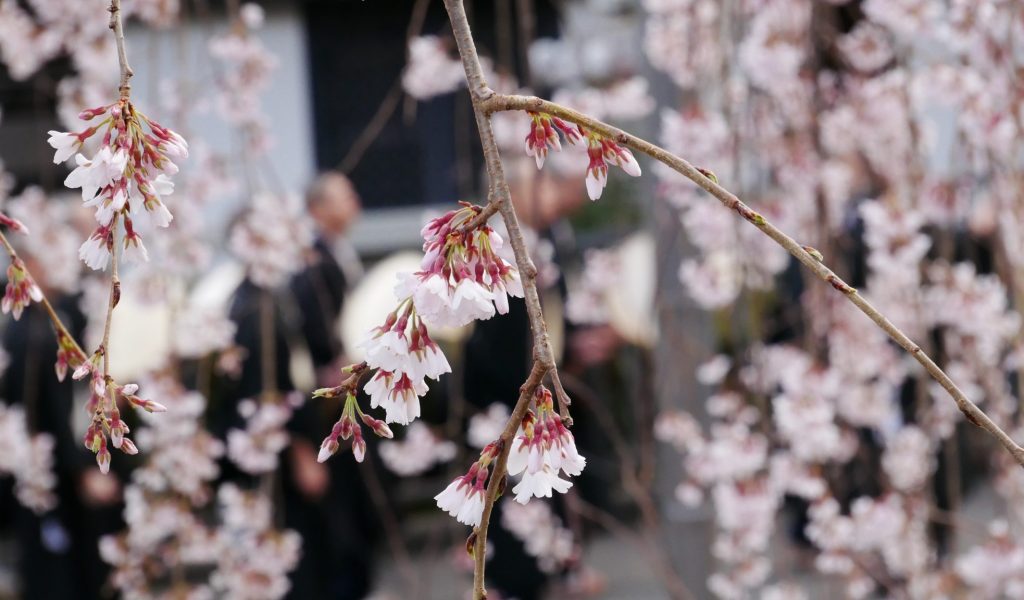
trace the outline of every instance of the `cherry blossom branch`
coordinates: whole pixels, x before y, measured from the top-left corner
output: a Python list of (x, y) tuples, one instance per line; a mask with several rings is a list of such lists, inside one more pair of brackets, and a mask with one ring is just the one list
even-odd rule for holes
[(133, 75), (133, 72), (128, 62), (124, 36), (122, 19), (120, 5), (120, 0), (112, 0), (108, 9), (110, 16), (110, 20), (108, 26), (114, 33), (117, 48), (120, 72), (120, 76), (119, 91), (122, 99), (127, 99), (130, 94), (130, 80)]
[[(491, 128), (490, 116), (482, 104), (489, 90), (483, 75), (483, 71), (462, 0), (444, 0), (466, 76), (484, 156), (489, 185), (488, 195), (489, 203), (481, 213), (481, 224), (495, 212), (500, 213), (506, 227), (521, 280), (533, 339), (533, 365), (529, 376), (521, 388), (519, 398), (498, 441), (499, 455), (494, 464), (487, 487), (481, 519), (471, 539), (474, 550), (474, 579), (473, 596), (475, 600), (484, 600), (487, 596), (484, 582), (487, 531), (495, 501), (504, 491), (507, 473), (506, 467), (513, 439), (528, 410), (533, 395), (547, 374), (551, 373), (557, 389), (561, 389), (536, 284), (537, 270), (529, 254), (511, 198), (498, 147)], [(564, 417), (568, 420), (567, 401), (564, 390), (559, 393), (559, 403)]]
[(649, 156), (685, 176), (756, 227), (792, 255), (819, 278), (828, 283), (843, 295), (922, 365), (929, 375), (947, 391), (967, 420), (988, 432), (999, 441), (1020, 465), (1024, 467), (1024, 450), (982, 410), (972, 402), (938, 365), (911, 339), (851, 286), (846, 283), (811, 252), (788, 235), (777, 228), (719, 184), (713, 173), (693, 166), (688, 162), (656, 145), (571, 109), (536, 97), (498, 94), (489, 88), (474, 89), (480, 98), (479, 103), (488, 115), (503, 111), (520, 110), (545, 113), (579, 125), (631, 149)]
[(480, 523), (473, 533), (470, 539), (473, 548), (474, 566), (474, 579), (473, 596), (474, 600), (485, 600), (487, 595), (484, 583), (486, 556), (486, 543), (489, 521), (497, 498), (503, 493), (506, 486), (506, 467), (513, 439), (530, 405), (530, 401), (549, 369), (535, 359), (530, 375), (520, 389), (520, 396), (498, 440), (499, 454), (494, 464), (486, 490)]
[[(111, 436), (114, 437), (113, 424), (120, 420), (116, 394), (116, 387), (110, 372), (111, 361), (110, 352), (110, 338), (113, 311), (120, 299), (121, 289), (118, 271), (118, 256), (119, 248), (117, 226), (119, 214), (115, 213), (111, 221), (108, 237), (111, 273), (110, 280), (110, 288), (102, 341), (99, 350), (102, 354), (104, 395), (109, 406), (111, 416), (110, 427)], [(120, 73), (119, 90), (121, 101), (126, 103), (130, 95), (130, 82), (133, 72), (128, 62), (124, 36), (120, 0), (112, 0), (109, 8), (110, 18), (108, 26), (113, 33), (117, 49)], [(106, 473), (109, 468), (110, 456), (104, 443), (97, 457), (102, 472)], [(104, 424), (104, 401), (96, 402), (94, 421)], [(115, 447), (119, 447), (122, 443), (115, 437)]]
[[(64, 324), (43, 291), (39, 290), (42, 296), (39, 302), (44, 308), (53, 326), (58, 339), (62, 338), (67, 340), (72, 347), (78, 363), (69, 365), (73, 368), (78, 366), (87, 356), (78, 343)], [(0, 241), (8, 254), (12, 262), (21, 260), (16, 251), (3, 232), (0, 232)], [(27, 266), (24, 269), (27, 275), (34, 281), (36, 280), (31, 274)]]

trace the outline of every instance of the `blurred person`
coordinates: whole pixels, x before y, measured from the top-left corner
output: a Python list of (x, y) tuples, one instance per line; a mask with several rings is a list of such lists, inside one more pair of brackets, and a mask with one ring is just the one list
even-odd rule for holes
[[(557, 266), (561, 258), (559, 249), (570, 249), (575, 245), (572, 231), (566, 219), (588, 202), (576, 178), (561, 176), (556, 169), (537, 171), (531, 158), (523, 157), (518, 160), (507, 160), (506, 173), (514, 205), (538, 271), (537, 284), (552, 338), (565, 337), (565, 352), (559, 364), (576, 371), (608, 361), (622, 342), (617, 335), (603, 331), (597, 333), (571, 328), (562, 318), (564, 310), (548, 310), (564, 303), (565, 285)], [(520, 388), (531, 370), (533, 342), (525, 300), (511, 297), (508, 314), (477, 322), (465, 346), (464, 389), (467, 400), (482, 411), (495, 402), (512, 408), (518, 399)], [(500, 502), (495, 504), (489, 527), (489, 541), (500, 561), (487, 569), (488, 587), (500, 592), (501, 597), (534, 600), (541, 598), (549, 578), (539, 567), (535, 558), (527, 554), (521, 541), (502, 525)], [(551, 501), (553, 510), (564, 518), (560, 497)], [(590, 579), (591, 593), (604, 585)], [(579, 418), (575, 414), (577, 425), (573, 430), (578, 440), (580, 435)], [(584, 443), (579, 447), (589, 459)]]
[[(46, 432), (54, 438), (54, 473), (57, 478), (56, 493), (58, 504), (51, 510), (37, 515), (11, 498), (6, 500), (15, 507), (10, 513), (18, 542), (21, 598), (71, 599), (107, 597), (103, 592), (109, 570), (99, 556), (98, 545), (101, 536), (121, 529), (121, 477), (113, 470), (106, 476), (99, 471), (93, 455), (82, 446), (79, 436), (72, 431), (72, 413), (76, 410), (73, 383), (69, 375), (62, 383), (55, 377), (53, 365), (58, 347), (50, 319), (40, 304), (31, 304), (19, 320), (8, 321), (1, 340), (10, 361), (0, 381), (0, 398), (9, 403), (23, 406), (31, 433)], [(75, 296), (61, 294), (47, 285), (46, 272), (29, 256), (24, 256), (26, 265), (73, 336), (81, 340), (86, 321)], [(114, 469), (124, 468), (125, 461), (115, 461)]]
[(345, 292), (362, 274), (361, 262), (345, 235), (361, 213), (361, 202), (355, 189), (347, 177), (335, 172), (327, 172), (317, 177), (308, 190), (306, 200), (307, 209), (316, 226), (316, 239), (308, 255), (305, 269), (293, 278), (291, 288), (298, 309), (302, 332), (315, 370), (318, 387), (337, 385), (340, 381), (340, 369), (345, 358), (341, 342), (338, 336), (337, 321), (343, 307)]
[[(320, 442), (336, 421), (341, 409), (340, 402), (319, 399), (306, 405), (297, 415), (295, 433), (288, 454), (297, 494), (287, 499), (290, 524), (303, 534), (305, 549), (299, 568), (323, 584), (314, 590), (317, 597), (340, 599), (361, 599), (370, 592), (375, 514), (358, 465), (351, 456), (341, 456), (322, 464), (316, 461)], [(292, 278), (290, 288), (302, 341), (309, 354), (318, 387), (331, 387), (342, 383), (341, 368), (349, 363), (338, 332), (338, 322), (348, 289), (362, 273), (361, 263), (346, 235), (361, 213), (361, 201), (349, 178), (337, 172), (325, 172), (316, 178), (307, 190), (306, 207), (316, 226), (316, 238), (308, 255), (305, 268)], [(297, 588), (292, 595), (297, 598), (313, 597)], [(375, 468), (371, 452), (364, 468)]]

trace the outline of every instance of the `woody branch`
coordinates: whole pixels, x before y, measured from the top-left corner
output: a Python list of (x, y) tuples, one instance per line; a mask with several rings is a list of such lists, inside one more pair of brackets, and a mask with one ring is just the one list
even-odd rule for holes
[(474, 533), (474, 599), (486, 598), (484, 579), (487, 531), (494, 504), (505, 486), (506, 466), (513, 438), (529, 407), (532, 397), (547, 375), (551, 374), (559, 401), (562, 417), (568, 419), (568, 400), (559, 382), (536, 284), (537, 270), (528, 252), (511, 197), (497, 145), (491, 128), (490, 117), (483, 103), (492, 92), (486, 83), (464, 8), (461, 0), (444, 0), (465, 71), (483, 151), (488, 179), (488, 204), (477, 221), (482, 222), (495, 213), (500, 214), (505, 224), (523, 285), (525, 301), (530, 323), (533, 341), (533, 367), (499, 439), (500, 451), (487, 487), (481, 521)]

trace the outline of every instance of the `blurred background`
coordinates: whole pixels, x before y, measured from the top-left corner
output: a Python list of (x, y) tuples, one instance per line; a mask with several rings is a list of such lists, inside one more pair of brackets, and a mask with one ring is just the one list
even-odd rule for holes
[[(111, 475), (102, 476), (82, 443), (89, 386), (55, 379), (51, 368), (57, 348), (47, 315), (35, 304), (17, 321), (4, 318), (0, 469), (4, 474), (0, 527), (0, 595), (15, 598), (467, 598), (473, 571), (464, 528), (436, 508), (433, 498), (499, 434), (529, 368), (529, 330), (523, 305), (472, 328), (432, 332), (454, 368), (423, 397), (423, 417), (388, 440), (372, 440), (361, 464), (345, 449), (323, 465), (315, 454), (342, 409), (337, 400), (309, 398), (312, 389), (340, 384), (339, 367), (362, 360), (361, 340), (393, 307), (394, 274), (419, 268), (422, 224), (465, 201), (484, 205), (486, 181), (473, 113), (441, 0), (305, 1), (123, 0), (135, 106), (190, 141), (168, 206), (176, 216), (170, 228), (146, 237), (150, 262), (126, 266), (111, 341), (114, 376), (170, 410), (129, 420), (141, 454), (115, 457)], [(640, 156), (640, 179), (615, 169), (599, 202), (586, 199), (586, 151), (565, 141), (539, 170), (523, 150), (530, 117), (509, 112), (493, 118), (514, 200), (538, 269), (545, 312), (574, 412), (576, 444), (589, 463), (568, 494), (522, 506), (503, 498), (493, 519), (489, 585), (492, 598), (995, 598), (1024, 596), (1024, 546), (1018, 545), (1024, 478), (1003, 450), (962, 419), (950, 397), (865, 318), (756, 230), (679, 175)], [(1013, 0), (472, 0), (465, 3), (491, 86), (501, 92), (539, 94), (644, 137), (714, 173), (721, 183), (824, 260), (918, 342), (1012, 436), (1019, 429), (1021, 258), (1024, 8)], [(31, 233), (13, 241), (38, 282), (87, 352), (99, 344), (107, 293), (106, 274), (82, 266), (76, 250), (94, 227), (47, 143), (46, 131), (81, 131), (78, 111), (112, 102), (119, 73), (105, 3), (99, 0), (0, 0), (0, 194), (4, 212), (26, 223)]]

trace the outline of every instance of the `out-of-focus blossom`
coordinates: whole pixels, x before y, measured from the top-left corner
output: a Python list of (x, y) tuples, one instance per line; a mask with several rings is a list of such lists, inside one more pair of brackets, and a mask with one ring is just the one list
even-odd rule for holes
[(837, 43), (845, 58), (853, 67), (862, 72), (869, 73), (879, 70), (891, 61), (894, 55), (888, 36), (881, 28), (866, 22), (861, 22), (851, 31), (840, 38)]
[(450, 56), (441, 39), (436, 36), (428, 35), (414, 38), (409, 42), (408, 53), (409, 60), (402, 76), (403, 87), (409, 95), (419, 100), (423, 100), (452, 92), (464, 85), (465, 77), (461, 61)]
[(312, 223), (299, 196), (288, 194), (281, 196), (261, 191), (253, 196), (250, 208), (231, 231), (229, 245), (233, 254), (247, 266), (249, 276), (256, 285), (270, 289), (282, 285), (288, 277), (302, 268), (304, 252), (312, 245), (314, 236)]
[(289, 437), (285, 427), (292, 414), (291, 407), (284, 403), (270, 402), (257, 403), (252, 400), (243, 400), (238, 408), (240, 414), (246, 421), (245, 429), (230, 429), (227, 434), (227, 455), (241, 470), (254, 475), (264, 474), (275, 470), (278, 465), (278, 454), (288, 445)]
[(18, 406), (7, 406), (0, 403), (0, 473), (14, 477), (14, 493), (19, 503), (37, 513), (43, 513), (54, 508), (58, 501), (55, 491), (57, 480), (53, 468), (55, 442), (51, 435), (44, 433), (31, 434), (23, 409)]
[(393, 472), (401, 476), (409, 476), (421, 474), (438, 464), (442, 464), (455, 458), (456, 448), (454, 443), (440, 439), (431, 431), (429, 427), (421, 422), (417, 421), (408, 427), (404, 438), (399, 441), (386, 441), (381, 443), (378, 451), (384, 465)]
[(500, 436), (510, 415), (510, 410), (506, 405), (499, 403), (492, 403), (487, 410), (471, 417), (467, 433), (467, 441), (473, 448), (482, 448)]
[(555, 573), (579, 558), (580, 550), (571, 531), (562, 525), (561, 519), (553, 513), (547, 502), (535, 501), (525, 505), (506, 499), (502, 504), (501, 520), (503, 527), (523, 543), (527, 554), (535, 558), (541, 571), (548, 573)]

